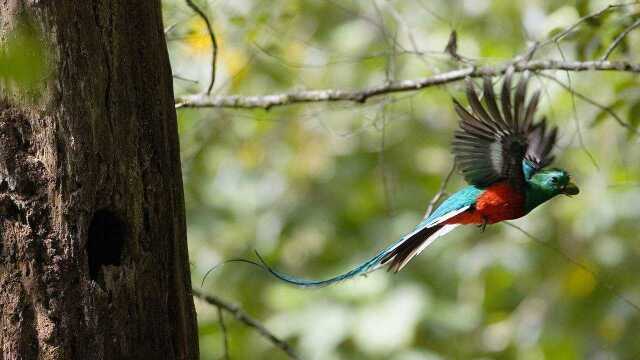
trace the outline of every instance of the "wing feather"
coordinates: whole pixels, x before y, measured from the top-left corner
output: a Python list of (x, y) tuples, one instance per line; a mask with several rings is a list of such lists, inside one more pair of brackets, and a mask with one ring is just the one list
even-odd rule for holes
[[(495, 94), (493, 89), (493, 85), (490, 78), (485, 77), (483, 82), (484, 90), (484, 99), (488, 110), (491, 114), (495, 122), (501, 125), (499, 130), (503, 130), (507, 125), (505, 121), (500, 112), (495, 99)], [(470, 86), (468, 83), (468, 88)]]
[(523, 186), (525, 179), (522, 165), (525, 160), (536, 171), (548, 165), (553, 159), (551, 153), (557, 137), (557, 128), (548, 129), (544, 118), (537, 122), (534, 120), (540, 97), (539, 91), (535, 91), (527, 103), (528, 75), (523, 75), (513, 91), (512, 80), (513, 70), (509, 69), (503, 80), (499, 108), (490, 78), (485, 77), (483, 81), (483, 103), (480, 99), (471, 80), (467, 80), (466, 93), (470, 109), (468, 110), (454, 98), (454, 109), (460, 119), (459, 128), (454, 134), (452, 145), (456, 161), (467, 181), (473, 185), (485, 187), (497, 181), (508, 180), (517, 186)]
[(504, 118), (510, 129), (516, 130), (517, 128), (514, 123), (515, 119), (512, 115), (511, 98), (511, 78), (512, 72), (508, 72), (503, 81), (501, 95), (502, 113)]

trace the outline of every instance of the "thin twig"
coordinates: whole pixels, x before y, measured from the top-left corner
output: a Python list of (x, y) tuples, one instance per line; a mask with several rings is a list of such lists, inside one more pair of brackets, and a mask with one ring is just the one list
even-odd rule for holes
[(232, 304), (213, 295), (205, 294), (196, 289), (192, 289), (193, 295), (194, 296), (233, 315), (237, 320), (254, 329), (261, 335), (283, 351), (292, 359), (299, 359), (298, 355), (293, 350), (289, 344), (272, 333), (262, 324), (262, 323), (250, 316), (235, 304)]
[(212, 46), (211, 74), (211, 78), (206, 94), (209, 95), (212, 91), (216, 76), (216, 64), (218, 49), (217, 41), (210, 22), (206, 14), (191, 0), (185, 0), (187, 5), (205, 22), (207, 28), (208, 34), (211, 40)]
[(599, 17), (609, 11), (615, 9), (640, 4), (640, 1), (634, 1), (630, 2), (617, 4), (611, 4), (600, 10), (596, 12), (582, 17), (576, 22), (566, 29), (553, 37), (540, 43), (541, 47), (549, 44), (558, 42), (571, 33), (577, 28), (585, 22), (595, 18)]
[(206, 107), (252, 109), (259, 108), (267, 110), (273, 107), (303, 103), (347, 101), (362, 103), (373, 97), (389, 94), (419, 90), (439, 85), (460, 81), (467, 77), (499, 76), (505, 73), (509, 66), (513, 66), (515, 72), (554, 70), (562, 70), (575, 72), (586, 71), (614, 71), (636, 73), (640, 73), (640, 64), (626, 61), (569, 61), (547, 60), (534, 60), (530, 61), (522, 61), (514, 64), (510, 63), (492, 67), (468, 67), (450, 71), (419, 79), (396, 81), (358, 90), (325, 89), (300, 91), (296, 92), (267, 95), (249, 96), (237, 95), (217, 96), (195, 95), (186, 96), (176, 99), (176, 108), (191, 107)]
[(640, 313), (640, 306), (619, 293), (617, 290), (598, 274), (582, 263), (574, 259), (566, 253), (555, 247), (551, 244), (531, 234), (517, 225), (514, 224), (508, 221), (504, 221), (507, 225), (518, 230), (529, 238), (562, 256), (567, 261), (591, 275), (594, 280), (599, 284), (603, 286), (615, 296), (624, 302), (630, 307), (634, 309), (635, 311)]
[[(400, 43), (398, 43), (396, 38), (387, 35), (387, 31), (384, 25), (379, 23), (375, 20), (368, 16), (363, 14), (358, 11), (348, 7), (344, 5), (344, 1), (339, 1), (329, 0), (330, 3), (338, 9), (342, 10), (342, 11), (351, 16), (359, 18), (375, 27), (380, 30), (383, 35), (385, 41), (389, 47), (405, 50)], [(374, 1), (373, 6), (377, 7)]]
[(173, 78), (174, 78), (179, 80), (196, 84), (200, 83), (196, 80), (191, 79), (183, 77), (179, 75), (175, 75), (174, 73)]
[(390, 181), (387, 167), (386, 162), (386, 139), (387, 133), (386, 129), (387, 123), (387, 117), (386, 102), (381, 105), (382, 109), (379, 115), (380, 115), (382, 123), (381, 128), (381, 140), (379, 154), (379, 159), (381, 179), (383, 190), (383, 195), (385, 200), (385, 204), (386, 212), (388, 216), (392, 216), (394, 211), (393, 200)]
[(223, 359), (228, 360), (230, 359), (229, 350), (227, 329), (225, 324), (224, 315), (220, 306), (217, 306), (217, 309), (220, 326), (223, 336)]
[[(576, 124), (576, 129), (580, 146), (583, 151), (591, 161), (594, 166), (597, 170), (600, 170), (599, 166), (595, 158), (591, 152), (590, 152), (585, 143), (581, 129), (581, 125), (577, 113), (577, 109), (574, 92), (570, 92), (571, 96), (572, 112), (575, 124)], [(572, 83), (571, 73), (569, 71), (565, 71), (567, 76), (568, 84), (569, 88), (573, 88)], [(566, 60), (564, 53), (559, 43), (556, 43), (557, 49), (563, 60)]]
[[(380, 22), (379, 23), (375, 20), (372, 19), (372, 23), (378, 24), (374, 26), (378, 27), (380, 34), (385, 42), (387, 43), (387, 47), (393, 49), (393, 53), (395, 53), (396, 49), (399, 48), (403, 49), (401, 45), (397, 39), (397, 29), (392, 36), (389, 30), (386, 25), (384, 16), (376, 1), (377, 0), (370, 0), (373, 7)], [(360, 12), (356, 12), (357, 15), (360, 16)], [(361, 16), (364, 18), (365, 16)]]
[[(402, 50), (398, 51), (397, 47), (393, 48), (393, 56), (403, 53), (409, 52), (415, 55), (418, 55), (422, 63), (429, 69), (433, 67), (427, 60), (425, 56), (428, 53), (422, 50), (421, 50), (416, 39), (414, 32), (411, 27), (407, 23), (391, 2), (386, 2), (386, 4), (390, 14), (393, 16), (397, 24), (405, 29), (408, 38), (410, 43), (413, 50)], [(435, 54), (444, 55), (450, 55), (442, 51)], [(434, 54), (433, 51), (429, 53)]]
[(601, 58), (601, 60), (607, 60), (611, 54), (622, 41), (626, 36), (626, 35), (639, 26), (640, 26), (640, 19), (637, 19), (636, 21), (629, 26), (614, 39), (614, 40), (609, 46), (606, 50), (604, 55)]
[(526, 61), (531, 61), (533, 58), (537, 50), (540, 48), (541, 44), (537, 41), (532, 41), (534, 42), (531, 42), (524, 54), (515, 57), (515, 62)]
[[(386, 211), (388, 216), (393, 216), (393, 202), (392, 193), (390, 186), (389, 176), (387, 172), (386, 160), (385, 156), (386, 144), (387, 109), (387, 104), (386, 104), (388, 97), (385, 97), (380, 107), (381, 111), (377, 114), (380, 116), (382, 122), (381, 135), (381, 141), (379, 155), (379, 160), (381, 172), (381, 177), (385, 202)], [(391, 52), (385, 62), (385, 82), (390, 82), (395, 76), (395, 65), (397, 53), (397, 46), (396, 48), (398, 32), (396, 31), (392, 39), (391, 45)], [(380, 19), (382, 28), (380, 32), (385, 38), (388, 31), (386, 27), (382, 13), (374, 0), (372, 2)]]
[(447, 25), (452, 28), (453, 28), (453, 24), (450, 20), (434, 11), (426, 5), (421, 1), (417, 1), (417, 3), (422, 9), (424, 11), (435, 19), (446, 25)]
[(454, 162), (446, 177), (445, 177), (441, 183), (438, 191), (434, 197), (431, 200), (428, 205), (428, 207), (423, 218), (427, 218), (432, 212), (435, 206), (445, 194), (447, 185), (455, 171), (456, 167), (456, 163)]
[(418, 51), (412, 50), (400, 50), (396, 48), (391, 52), (385, 51), (378, 52), (367, 55), (351, 57), (340, 57), (333, 60), (328, 60), (323, 63), (304, 63), (292, 61), (277, 55), (253, 41), (251, 45), (263, 55), (277, 61), (278, 65), (285, 67), (297, 68), (302, 69), (309, 68), (313, 69), (318, 68), (324, 68), (330, 66), (342, 64), (352, 64), (359, 63), (363, 61), (385, 57), (389, 57), (390, 55), (401, 56), (408, 56), (406, 55), (419, 56), (422, 60), (423, 57), (428, 55), (431, 57), (440, 57), (445, 58), (450, 56), (441, 51), (425, 50)]
[(580, 99), (607, 113), (614, 118), (617, 123), (626, 128), (633, 133), (638, 134), (638, 130), (625, 121), (614, 111), (609, 107), (600, 103), (585, 95), (577, 91), (560, 80), (551, 75), (549, 75), (542, 73), (537, 74), (542, 77), (546, 78), (556, 83), (567, 91), (570, 92)]
[(166, 35), (173, 31), (176, 27), (179, 24), (176, 22), (169, 26), (164, 29), (164, 34)]

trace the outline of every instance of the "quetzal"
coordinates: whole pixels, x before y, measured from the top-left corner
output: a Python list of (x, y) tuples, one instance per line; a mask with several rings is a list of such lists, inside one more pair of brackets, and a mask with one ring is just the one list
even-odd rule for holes
[(478, 96), (473, 82), (468, 78), (466, 92), (470, 111), (454, 99), (453, 106), (460, 119), (459, 129), (455, 131), (452, 148), (456, 162), (469, 185), (452, 194), (431, 214), (420, 222), (412, 231), (387, 247), (367, 261), (362, 263), (350, 271), (326, 280), (308, 280), (295, 277), (277, 271), (270, 267), (258, 256), (265, 268), (276, 277), (291, 284), (307, 287), (320, 287), (365, 274), (386, 265), (392, 271), (397, 272), (435, 240), (462, 224), (477, 224), (483, 228), (488, 224), (522, 217), (541, 204), (560, 194), (577, 195), (580, 189), (571, 181), (569, 174), (561, 169), (545, 169), (552, 161), (554, 157), (551, 153), (557, 137), (557, 127), (548, 128), (545, 117), (535, 121), (537, 107), (539, 100), (539, 90), (526, 100), (528, 76), (524, 74), (512, 92), (510, 70), (503, 80), (499, 101), (495, 95), (491, 79), (485, 76), (483, 83), (483, 105)]

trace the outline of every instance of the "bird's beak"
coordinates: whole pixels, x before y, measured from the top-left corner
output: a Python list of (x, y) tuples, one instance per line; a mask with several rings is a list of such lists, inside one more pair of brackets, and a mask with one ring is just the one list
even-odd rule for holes
[(564, 194), (569, 196), (578, 194), (579, 193), (579, 189), (573, 182), (569, 182), (564, 188), (562, 192)]

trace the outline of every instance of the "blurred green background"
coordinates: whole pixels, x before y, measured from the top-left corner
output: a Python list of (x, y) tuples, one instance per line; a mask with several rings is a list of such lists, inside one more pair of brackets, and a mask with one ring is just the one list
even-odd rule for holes
[[(307, 291), (283, 284), (246, 263), (226, 265), (209, 276), (202, 290), (236, 303), (288, 342), (306, 359), (640, 359), (640, 311), (626, 301), (640, 304), (640, 147), (638, 136), (618, 124), (608, 113), (576, 97), (549, 79), (535, 77), (531, 87), (544, 89), (540, 112), (561, 128), (556, 165), (568, 169), (582, 190), (576, 198), (559, 197), (515, 223), (539, 239), (539, 243), (505, 224), (491, 226), (482, 234), (477, 227), (463, 227), (435, 243), (397, 276), (382, 271), (328, 288)], [(193, 285), (199, 287), (205, 271), (227, 258), (252, 258), (255, 248), (282, 271), (310, 278), (325, 278), (349, 269), (414, 227), (452, 165), (449, 143), (457, 123), (449, 98), (463, 98), (463, 82), (440, 87), (374, 98), (364, 104), (342, 103), (305, 104), (264, 110), (178, 109)], [(320, 88), (356, 89), (396, 79), (414, 79), (464, 66), (442, 53), (452, 28), (458, 31), (460, 54), (482, 65), (501, 64), (526, 51), (529, 41), (547, 39), (584, 16), (610, 4), (605, 1), (435, 1), (220, 0), (197, 2), (211, 18), (219, 46), (217, 78), (213, 93), (254, 95)], [(176, 96), (199, 93), (207, 89), (210, 67), (210, 42), (203, 22), (180, 0), (163, 0)], [(617, 35), (638, 18), (639, 5), (616, 9), (585, 23), (557, 45), (551, 43), (535, 54), (537, 59), (597, 60)], [(547, 73), (613, 110), (634, 128), (640, 121), (640, 88), (637, 75), (611, 72)], [(232, 359), (284, 359), (285, 354), (234, 318), (225, 316)], [(218, 359), (224, 352), (216, 308), (197, 300), (202, 359)], [(610, 57), (640, 62), (640, 30), (630, 33)], [(447, 188), (451, 191), (465, 184), (457, 173)], [(567, 258), (586, 266), (597, 278)]]

